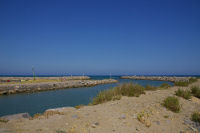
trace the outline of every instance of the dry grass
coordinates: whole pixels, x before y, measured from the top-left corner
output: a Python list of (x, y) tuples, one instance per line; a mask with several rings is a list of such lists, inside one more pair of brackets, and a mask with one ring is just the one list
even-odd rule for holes
[(191, 91), (193, 95), (194, 96), (198, 98), (200, 98), (200, 87), (196, 86), (193, 86), (191, 89)]
[(194, 112), (191, 117), (191, 119), (192, 121), (200, 123), (200, 112)]
[(102, 103), (113, 100), (120, 100), (121, 98), (121, 96), (126, 96), (133, 97), (133, 96), (137, 97), (141, 95), (141, 94), (145, 94), (144, 89), (145, 88), (137, 84), (129, 83), (124, 83), (126, 84), (118, 85), (118, 86), (111, 89), (102, 91), (94, 98), (93, 99), (91, 103), (93, 105), (99, 104)]
[(192, 83), (196, 82), (197, 81), (199, 80), (196, 78), (190, 78), (189, 81), (183, 81), (175, 82), (174, 85), (177, 86), (181, 86), (185, 87)]
[(188, 90), (183, 90), (179, 89), (175, 92), (175, 96), (176, 95), (180, 97), (184, 97), (182, 98), (189, 100), (187, 99), (191, 99), (191, 92)]
[(179, 112), (181, 108), (178, 98), (177, 98), (173, 96), (170, 96), (166, 98), (163, 102), (163, 106), (164, 106), (168, 109), (174, 112), (178, 113)]

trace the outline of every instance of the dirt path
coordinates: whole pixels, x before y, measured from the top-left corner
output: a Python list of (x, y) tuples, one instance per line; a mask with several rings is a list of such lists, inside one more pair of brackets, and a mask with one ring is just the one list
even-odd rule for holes
[[(117, 101), (111, 101), (103, 104), (92, 106), (86, 106), (79, 109), (71, 108), (63, 108), (52, 110), (47, 111), (46, 115), (40, 116), (32, 120), (26, 119), (22, 119), (12, 120), (6, 123), (0, 122), (0, 132), (17, 133), (81, 133), (145, 133), (172, 133), (191, 132), (195, 132), (195, 130), (191, 124), (193, 124), (190, 120), (191, 114), (195, 111), (200, 111), (200, 103), (199, 99), (193, 98), (189, 101), (179, 97), (182, 107), (180, 113), (174, 113), (168, 110), (161, 105), (161, 103), (166, 96), (174, 95), (174, 93), (179, 87), (172, 87), (166, 90), (149, 91), (144, 95), (139, 96), (141, 97), (122, 97), (122, 99)], [(148, 117), (146, 125), (137, 120), (137, 116), (142, 113), (148, 114)], [(200, 86), (200, 79), (199, 81), (191, 85), (196, 85)], [(190, 87), (181, 87), (184, 89), (188, 89)]]

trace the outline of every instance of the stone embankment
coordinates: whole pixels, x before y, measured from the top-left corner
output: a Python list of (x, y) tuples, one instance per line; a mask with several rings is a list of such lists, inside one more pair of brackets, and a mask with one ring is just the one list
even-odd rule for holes
[(189, 82), (189, 79), (192, 77), (174, 77), (160, 76), (124, 76), (120, 77), (123, 79), (127, 79), (142, 80), (154, 80), (163, 81), (178, 82)]
[(20, 84), (6, 84), (0, 85), (0, 95), (14, 94), (17, 93), (29, 93), (41, 91), (53, 90), (62, 89), (71, 88), (84, 87), (88, 87), (97, 85), (102, 84), (115, 83), (119, 81), (112, 79), (105, 79), (103, 80), (69, 80), (62, 82), (46, 82), (38, 83)]
[[(91, 78), (87, 76), (64, 76), (62, 77), (34, 77), (36, 78), (35, 79), (39, 80), (63, 80), (61, 81), (70, 80), (87, 80)], [(0, 77), (0, 83), (9, 82), (20, 82), (24, 81), (33, 80), (35, 78), (32, 77)]]

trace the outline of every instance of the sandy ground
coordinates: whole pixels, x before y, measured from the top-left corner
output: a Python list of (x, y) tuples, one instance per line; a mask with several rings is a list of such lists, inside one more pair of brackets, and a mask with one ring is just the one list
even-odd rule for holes
[[(190, 119), (191, 115), (194, 111), (200, 111), (200, 100), (194, 97), (190, 100), (186, 100), (179, 97), (182, 107), (180, 113), (174, 113), (168, 110), (164, 107), (161, 104), (164, 98), (173, 95), (176, 90), (180, 87), (172, 87), (166, 90), (149, 91), (144, 95), (139, 96), (141, 97), (124, 97), (120, 100), (115, 101), (111, 101), (103, 104), (92, 106), (85, 106), (79, 109), (71, 108), (63, 108), (57, 109), (49, 112), (58, 112), (48, 116), (49, 117), (42, 116), (32, 119), (23, 119), (11, 120), (6, 123), (0, 122), (0, 132), (15, 133), (162, 133), (172, 133), (195, 132), (196, 129), (190, 124), (193, 124)], [(146, 118), (145, 124), (137, 120), (137, 116), (142, 113), (148, 114), (148, 118)], [(196, 85), (200, 86), (200, 80), (192, 85)], [(184, 89), (188, 89), (190, 87), (181, 87)]]

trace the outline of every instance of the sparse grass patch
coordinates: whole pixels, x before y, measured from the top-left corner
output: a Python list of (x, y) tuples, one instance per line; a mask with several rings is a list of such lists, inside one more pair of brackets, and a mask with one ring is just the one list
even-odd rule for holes
[(194, 112), (191, 117), (192, 121), (200, 123), (200, 112)]
[(120, 100), (121, 98), (121, 96), (128, 96), (130, 97), (135, 96), (137, 97), (141, 95), (141, 94), (145, 94), (144, 89), (145, 88), (137, 84), (129, 83), (124, 83), (126, 84), (118, 85), (118, 86), (111, 89), (102, 91), (94, 98), (93, 99), (91, 104), (94, 105), (102, 103), (113, 100)]
[(122, 85), (115, 88), (119, 91), (116, 91), (121, 94), (123, 96), (131, 96), (129, 97), (133, 96), (136, 96), (137, 97), (141, 95), (141, 94), (145, 94), (144, 89), (145, 88), (140, 85), (131, 83), (127, 83), (126, 84), (122, 84)]
[(160, 85), (160, 88), (164, 88), (165, 89), (171, 87), (171, 85), (167, 83), (164, 83)]
[(9, 121), (3, 118), (0, 118), (0, 122), (5, 123), (6, 123), (8, 122)]
[(114, 88), (112, 89), (106, 90), (99, 92), (97, 96), (94, 98), (93, 97), (92, 104), (94, 105), (106, 102), (106, 101), (117, 100), (121, 99), (121, 95), (118, 93), (116, 88)]
[(200, 87), (195, 86), (194, 85), (191, 89), (192, 94), (196, 97), (199, 98), (200, 98)]
[(76, 106), (73, 108), (79, 109), (85, 106), (82, 104)]
[(36, 119), (41, 117), (43, 115), (39, 113), (37, 113), (35, 114), (34, 115), (31, 119)]
[(151, 125), (151, 123), (149, 119), (150, 115), (146, 112), (143, 111), (137, 114), (137, 118), (141, 123), (145, 124), (146, 127), (150, 127)]
[(164, 106), (168, 109), (174, 112), (178, 113), (179, 112), (181, 107), (179, 102), (178, 98), (177, 98), (173, 96), (170, 96), (166, 98), (163, 102), (163, 106)]
[(199, 80), (196, 78), (190, 78), (189, 81), (189, 83), (193, 83)]
[(183, 86), (184, 87), (189, 85), (189, 82), (187, 81), (177, 81), (179, 82), (175, 82), (174, 85), (177, 86)]
[(159, 88), (154, 86), (148, 85), (146, 85), (145, 88), (145, 90), (150, 91), (154, 91), (158, 89)]
[(191, 97), (191, 92), (187, 90), (183, 90), (179, 89), (175, 92), (175, 95), (182, 97), (185, 99), (190, 99)]
[(184, 86), (182, 87), (187, 86), (188, 86), (188, 85), (197, 81), (198, 79), (195, 77), (191, 78), (190, 77), (189, 81), (179, 81), (174, 83), (174, 85), (179, 86)]
[(162, 116), (167, 119), (168, 118), (170, 117), (167, 115)]

